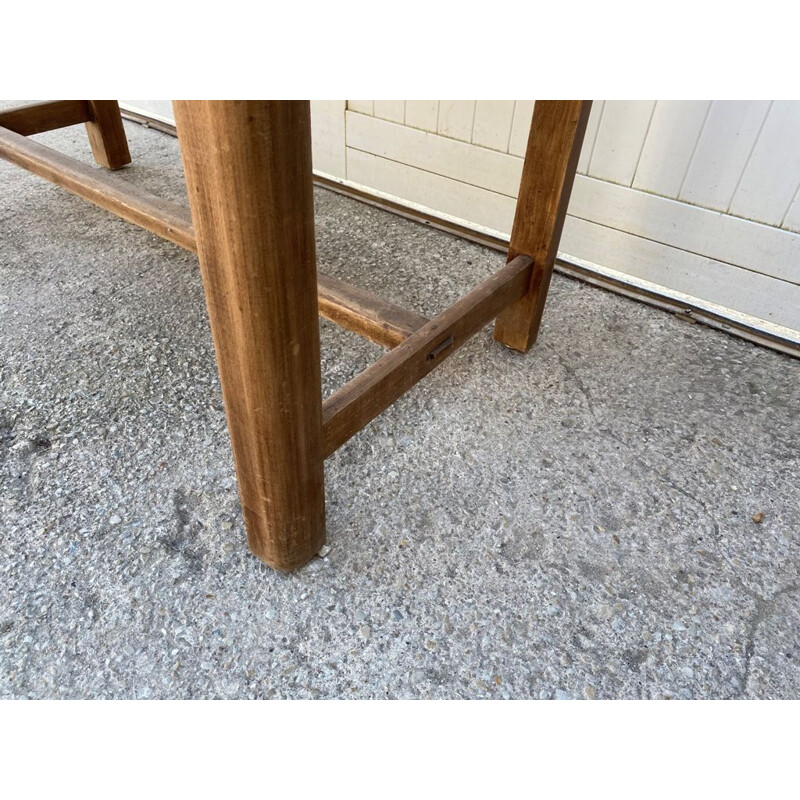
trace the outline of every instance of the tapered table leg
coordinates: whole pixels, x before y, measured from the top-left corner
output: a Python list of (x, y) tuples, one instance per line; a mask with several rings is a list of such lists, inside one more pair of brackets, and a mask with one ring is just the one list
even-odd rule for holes
[(512, 348), (526, 352), (536, 341), (549, 286), (592, 101), (546, 101), (536, 100), (535, 104), (508, 253), (509, 262), (521, 254), (532, 257), (534, 264), (528, 293), (498, 316), (494, 333), (495, 339)]
[(309, 102), (303, 101), (176, 101), (174, 107), (199, 257), (251, 551), (275, 569), (288, 570), (304, 565), (325, 542), (320, 355), (315, 258)]

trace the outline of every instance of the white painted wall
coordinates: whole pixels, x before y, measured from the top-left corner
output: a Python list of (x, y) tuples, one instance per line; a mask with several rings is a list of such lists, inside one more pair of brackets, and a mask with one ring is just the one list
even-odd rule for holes
[[(646, 282), (726, 310), (763, 329), (787, 328), (780, 334), (800, 341), (800, 101), (595, 101), (560, 249), (563, 255), (596, 265), (598, 271), (623, 273), (633, 282)], [(315, 172), (507, 237), (509, 233), (534, 101), (415, 101), (343, 100), (312, 102)], [(122, 101), (126, 105), (170, 119), (171, 111), (165, 101)]]

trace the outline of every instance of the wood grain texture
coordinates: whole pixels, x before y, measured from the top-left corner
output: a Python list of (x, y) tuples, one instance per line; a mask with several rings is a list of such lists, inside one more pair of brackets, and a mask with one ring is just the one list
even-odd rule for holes
[(318, 302), (320, 315), (387, 348), (395, 347), (428, 322), (427, 318), (376, 297), (372, 294), (332, 277), (320, 274), (318, 278)]
[(116, 100), (89, 100), (92, 119), (86, 123), (87, 132), (93, 155), (98, 164), (108, 169), (115, 170), (131, 162), (131, 158), (118, 103)]
[(82, 100), (63, 100), (43, 102), (22, 106), (0, 113), (0, 126), (21, 135), (26, 136), (32, 135), (87, 122), (92, 119), (92, 112), (88, 101)]
[(494, 334), (496, 339), (509, 347), (525, 352), (533, 345), (537, 337), (586, 127), (591, 107), (591, 101), (536, 101), (508, 253), (509, 262), (521, 254), (529, 255), (534, 262), (529, 290), (523, 297), (498, 316)]
[(420, 329), (327, 399), (323, 405), (324, 455), (328, 456), (441, 363), (503, 309), (523, 296), (529, 284), (532, 260), (526, 256), (519, 256)]
[[(693, 316), (707, 324), (780, 351), (797, 355), (800, 341), (800, 302), (780, 324), (791, 330), (779, 331), (764, 326), (753, 316), (743, 317), (745, 305), (756, 292), (764, 303), (776, 297), (782, 300), (786, 286), (771, 277), (769, 284), (749, 278), (749, 270), (718, 262), (712, 263), (715, 272), (712, 291), (724, 286), (726, 295), (736, 300), (731, 313), (721, 305), (698, 299), (697, 294), (685, 281), (682, 295), (667, 288), (677, 259), (691, 268), (682, 251), (669, 246), (641, 249), (641, 235), (656, 239), (665, 230), (674, 226), (708, 227), (706, 242), (719, 257), (722, 239), (714, 234), (712, 220), (692, 220), (685, 217), (696, 214), (720, 217), (706, 210), (599, 181), (577, 174), (558, 251), (571, 254), (563, 262), (557, 259), (554, 270), (601, 288), (674, 312), (692, 309)], [(732, 246), (724, 245), (729, 257), (736, 253), (737, 243), (745, 250), (743, 262), (763, 249), (759, 258), (768, 263), (767, 252), (776, 253), (773, 273), (787, 274), (787, 269), (778, 265), (786, 257), (795, 270), (789, 274), (800, 276), (800, 239), (788, 232), (730, 217), (725, 219), (725, 237), (731, 236)], [(318, 179), (320, 185), (395, 214), (505, 253), (509, 242), (497, 235), (475, 229), (335, 182)], [(637, 236), (612, 229), (617, 208), (641, 217), (643, 234)], [(592, 211), (586, 218), (592, 220), (597, 216), (608, 221), (603, 225), (594, 225), (579, 218), (588, 207)], [(593, 257), (595, 252), (609, 258), (615, 269), (600, 266)], [(694, 257), (704, 282), (709, 259)], [(619, 203), (617, 192), (646, 202), (642, 204)], [(637, 277), (630, 281), (625, 275), (635, 275), (643, 269), (648, 274), (646, 287)], [(584, 236), (587, 226), (593, 230)], [(694, 273), (688, 275), (690, 285)], [(615, 245), (607, 247), (612, 238)]]
[(310, 110), (308, 101), (174, 101), (174, 107), (205, 292), (251, 551), (272, 567), (286, 571), (301, 566), (316, 554), (325, 542), (320, 355), (315, 256)]
[(194, 250), (195, 246), (189, 210), (178, 204), (163, 200), (125, 181), (77, 161), (33, 140), (11, 131), (0, 128), (0, 157), (18, 165), (51, 182), (62, 187), (119, 216), (187, 249)]
[[(198, 252), (189, 209), (179, 204), (165, 200), (105, 172), (88, 166), (39, 143), (7, 130), (0, 129), (0, 156), (86, 199), (90, 202), (193, 252)], [(394, 346), (427, 321), (424, 317), (400, 308), (370, 293), (319, 273), (319, 312), (325, 317), (386, 347)]]

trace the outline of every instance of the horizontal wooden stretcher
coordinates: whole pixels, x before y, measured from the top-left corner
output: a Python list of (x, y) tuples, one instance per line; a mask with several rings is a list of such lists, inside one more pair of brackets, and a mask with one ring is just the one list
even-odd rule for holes
[[(536, 101), (506, 265), (432, 320), (316, 270), (309, 101), (176, 101), (174, 105), (190, 208), (160, 198), (107, 173), (131, 162), (117, 101), (50, 101), (0, 112), (0, 156), (165, 239), (198, 254), (251, 551), (273, 567), (287, 571), (305, 564), (326, 543), (322, 461), (441, 363), (493, 318), (498, 342), (525, 353), (536, 341), (591, 103), (587, 101)], [(322, 402), (318, 314), (387, 348), (381, 359)], [(104, 169), (95, 169), (27, 137), (40, 132), (85, 123), (94, 158)]]

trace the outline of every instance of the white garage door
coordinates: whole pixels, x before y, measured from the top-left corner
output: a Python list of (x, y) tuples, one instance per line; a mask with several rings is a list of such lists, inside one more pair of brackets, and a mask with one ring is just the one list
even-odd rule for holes
[[(621, 275), (632, 285), (661, 287), (666, 295), (685, 297), (758, 328), (800, 343), (800, 101), (596, 101), (593, 107), (560, 250), (562, 255), (602, 274)], [(510, 231), (522, 162), (534, 101), (313, 101), (315, 172), (506, 238)], [(171, 118), (168, 101), (123, 101), (122, 105)]]

